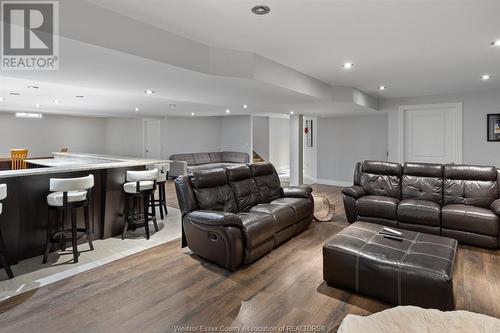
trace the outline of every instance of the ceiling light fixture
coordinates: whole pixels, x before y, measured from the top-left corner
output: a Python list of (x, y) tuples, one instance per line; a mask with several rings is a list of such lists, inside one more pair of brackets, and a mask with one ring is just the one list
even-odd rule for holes
[(248, 105), (245, 104), (241, 106), (246, 109), (247, 107), (248, 109)]
[(269, 13), (270, 12), (270, 8), (268, 6), (262, 5), (259, 5), (255, 6), (251, 9), (252, 13), (256, 14), (257, 15), (264, 15)]
[(499, 40), (493, 41), (491, 44), (492, 47), (500, 47), (500, 38)]
[(351, 62), (346, 62), (341, 66), (345, 69), (352, 69), (354, 66), (355, 65)]
[(177, 105), (175, 104), (169, 104), (169, 107), (175, 107)]
[(384, 85), (378, 87), (378, 89), (382, 91), (386, 90), (386, 86), (382, 86)]
[(34, 105), (38, 108), (40, 107), (40, 104), (36, 103), (38, 104)]
[(39, 89), (39, 86), (31, 85), (26, 86), (31, 89)]
[(228, 114), (231, 112), (230, 109), (226, 109), (225, 113), (226, 112)]
[(14, 115), (18, 118), (42, 118), (42, 114), (36, 113), (17, 113)]
[(0, 97), (0, 101), (4, 101), (4, 98), (2, 97)]
[(492, 77), (492, 76), (488, 74), (484, 74), (480, 76), (481, 80), (486, 81), (491, 79)]
[(14, 92), (12, 92), (8, 93), (11, 95), (18, 96), (20, 95), (20, 93)]
[(136, 106), (135, 111), (138, 112), (139, 110), (138, 106), (137, 108)]
[(84, 98), (84, 96), (82, 95), (77, 95), (74, 97), (79, 98)]
[(293, 115), (294, 113), (294, 111), (290, 111), (290, 114)]
[(192, 111), (191, 116), (194, 116), (196, 114), (193, 112)]
[(156, 92), (152, 90), (145, 90), (144, 93), (148, 95), (154, 94)]
[(57, 99), (55, 99), (54, 102), (56, 104), (60, 104), (61, 102), (61, 100)]

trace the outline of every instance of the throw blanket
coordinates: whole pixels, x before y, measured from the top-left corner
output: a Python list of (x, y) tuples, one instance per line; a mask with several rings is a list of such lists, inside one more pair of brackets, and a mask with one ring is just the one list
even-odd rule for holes
[(495, 333), (500, 332), (500, 320), (495, 318), (484, 315), (466, 311), (452, 311), (444, 312), (433, 309), (424, 309), (413, 306), (400, 306), (370, 315), (365, 317), (351, 314), (347, 315), (338, 329), (338, 333), (419, 333), (423, 332), (434, 333)]

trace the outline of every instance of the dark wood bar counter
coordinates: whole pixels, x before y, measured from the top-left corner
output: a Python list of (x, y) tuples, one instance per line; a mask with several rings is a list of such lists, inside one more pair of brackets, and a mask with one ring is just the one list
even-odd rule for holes
[[(7, 184), (8, 196), (3, 202), (3, 213), (0, 217), (1, 225), (9, 263), (14, 264), (21, 260), (43, 254), (45, 246), (48, 213), (47, 196), (50, 192), (49, 187), (50, 178), (68, 178), (81, 177), (92, 174), (95, 182), (90, 206), (91, 226), (95, 239), (103, 239), (120, 235), (123, 227), (122, 215), (124, 204), (124, 199), (122, 187), (127, 170), (144, 170), (147, 165), (169, 161), (120, 157), (112, 157), (100, 155), (55, 153), (55, 159), (33, 160), (27, 160), (30, 169), (18, 170), (0, 171), (0, 184)], [(79, 217), (78, 222), (83, 224), (83, 218)]]

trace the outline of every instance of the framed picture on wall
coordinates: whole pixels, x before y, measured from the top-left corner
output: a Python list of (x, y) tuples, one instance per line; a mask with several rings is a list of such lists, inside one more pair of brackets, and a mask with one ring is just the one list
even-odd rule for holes
[(488, 114), (487, 117), (487, 140), (490, 141), (500, 141), (500, 114)]

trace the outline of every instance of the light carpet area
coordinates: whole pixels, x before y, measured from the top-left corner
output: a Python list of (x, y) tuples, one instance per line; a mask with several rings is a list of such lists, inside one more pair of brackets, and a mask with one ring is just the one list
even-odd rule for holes
[[(4, 270), (0, 268), (0, 301), (18, 294), (41, 287), (60, 280), (111, 262), (181, 237), (181, 214), (179, 209), (168, 207), (168, 215), (162, 220), (158, 220), (159, 231), (155, 232), (152, 224), (150, 224), (151, 236), (149, 240), (145, 239), (143, 227), (133, 231), (129, 231), (125, 240), (120, 237), (111, 238), (103, 240), (99, 239), (93, 242), (94, 251), (90, 251), (87, 242), (78, 246), (80, 253), (78, 264), (73, 263), (72, 251), (70, 246), (64, 251), (51, 252), (47, 264), (42, 264), (42, 256), (34, 257), (20, 262), (12, 267), (15, 277), (14, 279), (8, 280)], [(159, 219), (159, 211), (156, 215)]]

